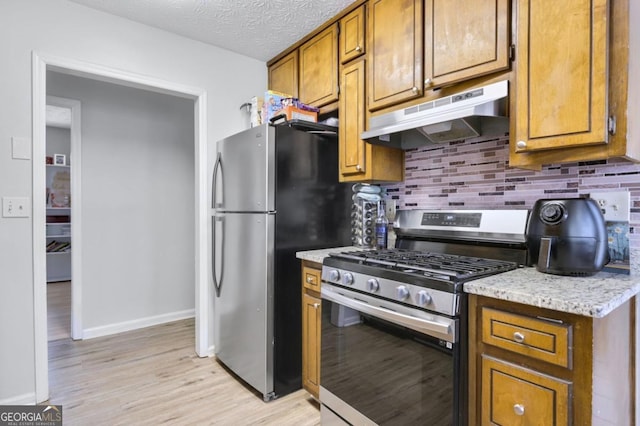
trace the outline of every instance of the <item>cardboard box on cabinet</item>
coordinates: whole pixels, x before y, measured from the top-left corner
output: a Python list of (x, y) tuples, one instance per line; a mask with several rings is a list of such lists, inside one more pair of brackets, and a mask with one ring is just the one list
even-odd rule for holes
[(314, 122), (317, 122), (317, 116), (319, 109), (305, 104), (290, 95), (270, 90), (266, 92), (263, 99), (262, 112), (262, 123), (268, 122), (273, 118), (279, 115), (284, 115), (287, 120), (297, 119)]

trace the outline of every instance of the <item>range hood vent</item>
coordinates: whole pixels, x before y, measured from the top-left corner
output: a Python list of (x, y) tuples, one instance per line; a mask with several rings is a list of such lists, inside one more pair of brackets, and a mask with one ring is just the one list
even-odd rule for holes
[(441, 143), (481, 136), (492, 136), (503, 135), (509, 131), (509, 121), (506, 115), (508, 90), (508, 81), (502, 81), (492, 84), (406, 108), (370, 118), (370, 130), (361, 133), (361, 138), (370, 143), (404, 149), (410, 149), (434, 143)]

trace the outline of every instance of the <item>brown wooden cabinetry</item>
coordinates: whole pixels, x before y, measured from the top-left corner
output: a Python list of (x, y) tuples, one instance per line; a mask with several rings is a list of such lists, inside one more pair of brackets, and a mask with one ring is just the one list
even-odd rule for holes
[(360, 138), (360, 134), (364, 131), (366, 122), (365, 99), (365, 60), (358, 60), (343, 67), (341, 73), (341, 92), (339, 102), (339, 163), (340, 181), (402, 181), (404, 174), (404, 169), (403, 165), (404, 153), (400, 150), (374, 145), (367, 143)]
[[(590, 2), (558, 2), (544, 1), (538, 2), (518, 1), (516, 13), (517, 34), (515, 70), (516, 94), (512, 99), (512, 132), (509, 164), (516, 167), (539, 169), (541, 165), (624, 157), (634, 160), (640, 159), (640, 145), (627, 140), (627, 114), (629, 35), (629, 0), (595, 0)], [(615, 118), (615, 134), (609, 134), (609, 117)]]
[(320, 371), (321, 303), (320, 293), (321, 273), (321, 265), (313, 262), (303, 261), (302, 266), (302, 284), (303, 288), (302, 297), (302, 387), (317, 399), (319, 398)]
[(338, 24), (335, 23), (302, 45), (299, 49), (299, 98), (304, 103), (318, 107), (337, 101), (338, 97)]
[(368, 108), (372, 110), (399, 103), (422, 96), (423, 62), (423, 0), (371, 0), (369, 4), (368, 35)]
[(365, 45), (366, 38), (365, 23), (366, 13), (364, 4), (347, 15), (340, 20), (339, 52), (340, 62), (344, 64), (360, 56), (366, 52)]
[(483, 0), (475, 2), (470, 6), (466, 1), (434, 0), (424, 0), (424, 8), (421, 0), (376, 0), (370, 2), (369, 15), (369, 110), (375, 110), (426, 96), (433, 97), (433, 93), (427, 91), (503, 70), (510, 68), (510, 4), (509, 0)]
[(527, 369), (487, 356), (482, 356), (482, 425), (503, 425), (532, 424), (562, 426), (569, 424), (569, 400), (571, 383)]
[(510, 65), (509, 50), (510, 13), (509, 0), (478, 0), (471, 4), (465, 1), (437, 0), (425, 0), (424, 33), (425, 37), (424, 70), (424, 81), (425, 89), (435, 88), (487, 74), (508, 69)]
[(603, 143), (607, 142), (606, 116), (607, 112), (607, 41), (608, 23), (607, 0), (597, 0), (590, 2), (559, 2), (544, 1), (534, 2), (518, 1), (517, 22), (518, 33), (517, 44), (516, 82), (517, 92), (517, 115), (514, 141), (518, 152)]
[(632, 329), (632, 303), (626, 303), (604, 318), (594, 318), (566, 313), (479, 296), (469, 295), (469, 391), (470, 413), (469, 424), (488, 425), (534, 424), (551, 425), (630, 424), (633, 402), (631, 397), (633, 390), (632, 358), (633, 350), (628, 341)]
[(291, 95), (294, 97), (298, 97), (298, 51), (295, 50), (277, 61), (268, 67), (268, 89)]

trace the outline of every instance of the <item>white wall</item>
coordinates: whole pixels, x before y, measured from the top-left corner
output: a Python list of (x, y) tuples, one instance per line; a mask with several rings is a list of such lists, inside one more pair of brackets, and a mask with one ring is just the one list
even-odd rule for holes
[(71, 129), (47, 126), (46, 129), (46, 152), (48, 156), (52, 156), (55, 154), (62, 154), (66, 156), (66, 162), (68, 166), (70, 163), (70, 130)]
[(82, 322), (86, 335), (100, 333), (99, 328), (194, 309), (194, 246), (195, 219), (194, 203), (194, 101), (176, 97), (48, 71), (46, 94), (79, 100), (82, 108), (82, 272)]
[[(0, 57), (3, 63), (0, 84), (0, 196), (31, 196), (31, 161), (11, 159), (11, 136), (32, 138), (31, 57), (33, 51), (94, 64), (206, 90), (208, 105), (208, 138), (210, 143), (242, 129), (244, 121), (239, 106), (266, 88), (266, 67), (264, 63), (223, 50), (62, 0), (1, 0), (0, 5)], [(31, 224), (31, 219), (0, 219), (0, 371), (0, 403), (35, 401), (34, 329)]]

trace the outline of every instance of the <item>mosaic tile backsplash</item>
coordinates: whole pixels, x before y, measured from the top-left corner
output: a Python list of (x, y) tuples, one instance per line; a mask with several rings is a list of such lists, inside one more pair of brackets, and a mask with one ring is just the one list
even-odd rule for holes
[(481, 141), (471, 140), (432, 145), (406, 151), (405, 158), (405, 182), (385, 185), (389, 198), (397, 200), (397, 209), (480, 209), (484, 208), (503, 209), (531, 209), (537, 199), (586, 197), (593, 191), (628, 189), (630, 193), (630, 209), (629, 245), (632, 250), (640, 248), (640, 234), (633, 233), (640, 225), (640, 165), (622, 159), (543, 166), (542, 171), (534, 171), (510, 168), (508, 162), (509, 152), (508, 137)]

